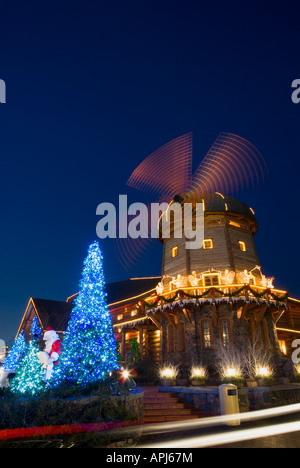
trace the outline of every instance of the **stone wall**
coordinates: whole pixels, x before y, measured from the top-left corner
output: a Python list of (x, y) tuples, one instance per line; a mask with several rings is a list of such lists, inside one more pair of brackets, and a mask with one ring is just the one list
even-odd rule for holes
[[(262, 387), (244, 388), (238, 389), (240, 413), (274, 407), (287, 405), (296, 403), (300, 403), (300, 384), (291, 384), (287, 385), (282, 385), (271, 387)], [(159, 387), (159, 391), (177, 393), (185, 402), (193, 405), (195, 409), (200, 409), (204, 416), (212, 416), (220, 414), (220, 408), (219, 387)]]
[[(243, 353), (248, 343), (252, 343), (256, 339), (268, 349), (272, 350), (274, 357), (279, 355), (278, 341), (271, 309), (264, 310), (268, 305), (263, 302), (259, 303), (254, 300), (250, 305), (243, 299), (224, 300), (216, 298), (201, 302), (197, 306), (195, 302), (184, 301), (181, 305), (176, 305), (172, 308), (167, 308), (161, 316), (161, 324), (162, 328), (161, 337), (161, 359), (163, 363), (179, 364), (181, 377), (186, 378), (192, 365), (201, 363), (208, 367), (210, 377), (217, 378), (215, 363), (218, 358), (216, 351), (222, 340), (222, 334), (221, 323), (227, 321), (229, 332), (229, 342)], [(208, 321), (210, 325), (210, 333), (211, 347), (205, 347), (203, 335), (203, 323)], [(179, 342), (179, 326), (182, 322), (184, 329), (185, 343), (184, 350)], [(170, 351), (168, 339), (168, 329), (173, 328), (174, 345)], [(243, 307), (249, 307), (247, 320), (241, 317)], [(261, 309), (264, 314), (261, 321), (257, 321)], [(290, 377), (281, 372), (279, 376)]]
[[(166, 316), (162, 318), (162, 361), (180, 365), (181, 371), (184, 375), (186, 369), (190, 368), (192, 364), (201, 362), (209, 367), (210, 374), (214, 375), (214, 366), (215, 356), (214, 349), (221, 338), (220, 322), (224, 319), (229, 320), (230, 341), (242, 349), (243, 345), (249, 339), (250, 335), (249, 325), (244, 321), (237, 319), (237, 305), (226, 302), (221, 302), (214, 304), (210, 301), (197, 306), (192, 303), (185, 305), (189, 310), (189, 314), (190, 320), (187, 319), (180, 306), (175, 307), (172, 313), (177, 314), (177, 323), (183, 320), (185, 329), (185, 351), (178, 351), (178, 339), (176, 326), (174, 330), (174, 352), (169, 352), (168, 347), (167, 330), (170, 322)], [(201, 332), (201, 324), (203, 320), (209, 320), (211, 325), (211, 348), (205, 349)]]

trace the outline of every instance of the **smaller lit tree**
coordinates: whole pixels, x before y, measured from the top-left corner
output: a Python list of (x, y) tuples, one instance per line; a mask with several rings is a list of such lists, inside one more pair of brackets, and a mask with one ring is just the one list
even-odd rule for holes
[(133, 338), (130, 343), (130, 345), (129, 352), (135, 355), (135, 361), (139, 361), (140, 359), (140, 352), (138, 343), (136, 339), (137, 338)]
[(22, 360), (14, 378), (12, 381), (10, 386), (13, 393), (18, 393), (34, 395), (41, 392), (44, 387), (44, 372), (39, 361), (38, 356), (39, 349), (37, 344), (35, 340), (31, 340), (28, 344), (25, 355)]
[(16, 368), (16, 374), (11, 383), (10, 386), (13, 393), (18, 393), (34, 395), (40, 392), (44, 387), (44, 377), (45, 373), (38, 358), (39, 347), (37, 342), (41, 339), (42, 331), (37, 316), (35, 316), (32, 322), (30, 330), (30, 335), (31, 339), (28, 344), (25, 343), (25, 339), (22, 332), (22, 338), (19, 339), (22, 344), (24, 339), (25, 346), (23, 354), (19, 360), (18, 365)]
[(10, 350), (9, 351), (4, 363), (3, 368), (6, 371), (13, 371), (18, 367), (21, 360), (24, 355), (26, 348), (26, 342), (23, 330), (20, 331), (20, 332), (13, 343)]

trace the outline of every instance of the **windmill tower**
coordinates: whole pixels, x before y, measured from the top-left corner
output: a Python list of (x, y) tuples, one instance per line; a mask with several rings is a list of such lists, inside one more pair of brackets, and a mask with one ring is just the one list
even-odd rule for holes
[[(183, 368), (200, 361), (212, 366), (215, 360), (215, 351), (217, 342), (224, 347), (232, 345), (242, 348), (246, 342), (257, 342), (277, 353), (279, 346), (274, 322), (285, 307), (285, 293), (274, 289), (273, 279), (264, 277), (253, 239), (259, 227), (253, 209), (230, 195), (239, 189), (258, 183), (263, 177), (266, 167), (261, 154), (250, 142), (236, 135), (221, 133), (196, 170), (192, 175), (192, 135), (188, 134), (171, 141), (150, 155), (136, 168), (128, 181), (129, 186), (155, 195), (157, 200), (167, 206), (160, 219), (159, 240), (163, 244), (162, 277), (156, 289), (156, 295), (151, 296), (140, 304), (147, 315), (160, 330), (160, 357), (162, 361), (174, 362)], [(194, 227), (197, 203), (202, 204), (204, 215), (204, 238), (201, 246), (195, 249), (186, 249), (186, 235), (175, 236), (176, 226), (171, 214), (174, 202), (184, 208), (187, 203), (192, 205), (191, 216)], [(127, 244), (126, 253), (134, 262), (141, 257), (150, 239), (140, 239), (133, 245)], [(161, 226), (167, 216), (170, 224), (170, 235), (166, 237)]]
[[(163, 244), (162, 278), (171, 278), (178, 275), (188, 277), (195, 272), (204, 276), (204, 285), (219, 284), (223, 281), (232, 282), (249, 282), (253, 284), (260, 284), (262, 279), (260, 264), (254, 241), (254, 236), (258, 229), (256, 218), (253, 210), (235, 198), (218, 193), (213, 194), (201, 194), (198, 201), (203, 204), (204, 216), (204, 241), (199, 249), (186, 249), (186, 239), (184, 235), (180, 239), (172, 236), (168, 239), (159, 238)], [(195, 200), (185, 199), (182, 204), (189, 203)]]

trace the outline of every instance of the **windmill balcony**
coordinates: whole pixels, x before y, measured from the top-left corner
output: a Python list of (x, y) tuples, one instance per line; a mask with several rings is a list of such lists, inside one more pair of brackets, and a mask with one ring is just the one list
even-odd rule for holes
[(261, 286), (246, 284), (234, 284), (229, 286), (225, 284), (221, 285), (216, 285), (202, 286), (195, 289), (195, 287), (186, 287), (173, 289), (173, 290), (150, 296), (143, 301), (139, 303), (140, 307), (144, 306), (146, 310), (160, 308), (166, 305), (182, 303), (187, 301), (206, 302), (213, 302), (222, 300), (226, 300), (230, 302), (243, 299), (247, 302), (251, 300), (272, 302), (277, 303), (285, 303), (288, 296), (286, 291), (268, 288)]

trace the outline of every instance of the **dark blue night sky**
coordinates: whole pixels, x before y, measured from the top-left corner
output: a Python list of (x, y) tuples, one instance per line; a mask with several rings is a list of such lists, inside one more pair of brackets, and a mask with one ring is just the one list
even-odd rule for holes
[[(260, 150), (269, 168), (265, 183), (235, 195), (255, 210), (260, 229), (256, 236), (256, 243), (264, 274), (276, 277), (275, 286), (289, 291), (292, 296), (300, 298), (299, 273), (299, 206), (300, 104), (291, 102), (292, 81), (300, 77), (299, 47), (300, 43), (299, 10), (296, 2), (273, 2), (136, 1), (50, 1), (0, 1), (0, 78), (6, 81), (8, 103), (0, 105), (1, 166), (0, 171), (1, 216), (0, 243), (0, 337), (8, 340), (14, 337), (30, 296), (61, 301), (76, 292), (87, 247), (96, 237), (96, 206), (103, 201), (116, 203), (119, 194), (127, 193), (138, 201), (152, 201), (126, 187), (126, 181), (139, 163), (159, 146), (187, 132), (194, 132), (194, 165), (198, 164), (220, 132), (235, 133), (249, 140)], [(113, 241), (108, 239), (101, 242), (107, 283), (131, 277), (159, 275), (161, 270), (161, 244), (154, 245), (132, 271), (125, 270), (117, 258)]]

